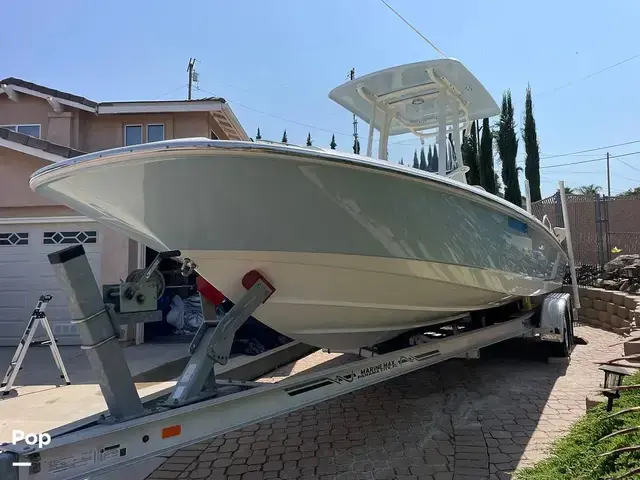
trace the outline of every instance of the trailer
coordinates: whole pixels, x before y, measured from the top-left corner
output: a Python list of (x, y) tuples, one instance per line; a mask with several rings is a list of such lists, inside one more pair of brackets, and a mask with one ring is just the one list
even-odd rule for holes
[[(356, 361), (324, 370), (290, 377), (275, 383), (253, 381), (265, 373), (313, 351), (311, 347), (295, 341), (264, 353), (228, 378), (216, 377), (214, 366), (228, 363), (235, 332), (263, 302), (267, 301), (276, 289), (259, 271), (249, 271), (241, 280), (247, 292), (214, 326), (207, 314), (190, 347), (191, 357), (174, 387), (163, 394), (141, 401), (118, 342), (119, 325), (151, 321), (157, 318), (157, 288), (154, 271), (162, 258), (180, 256), (178, 251), (161, 253), (147, 269), (129, 277), (133, 281), (103, 286), (102, 293), (96, 284), (82, 245), (76, 245), (49, 255), (49, 260), (68, 297), (72, 317), (80, 332), (82, 346), (98, 376), (108, 411), (48, 432), (41, 432), (14, 444), (0, 445), (0, 477), (4, 480), (63, 480), (84, 479), (167, 453), (246, 426), (305, 407), (456, 357), (477, 357), (481, 348), (517, 337), (554, 343), (558, 355), (569, 356), (573, 345), (573, 308), (570, 294), (553, 292), (534, 305), (527, 298), (500, 308), (442, 318), (437, 326), (429, 326), (368, 349), (358, 349)], [(205, 313), (213, 306), (201, 295)], [(186, 260), (182, 265), (187, 275), (192, 267)]]

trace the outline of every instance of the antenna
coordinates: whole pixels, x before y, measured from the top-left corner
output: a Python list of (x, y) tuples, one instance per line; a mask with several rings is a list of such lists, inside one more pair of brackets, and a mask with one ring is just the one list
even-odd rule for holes
[[(355, 154), (359, 154), (360, 152), (360, 147), (358, 139), (358, 129), (357, 131), (358, 123), (357, 118), (355, 114), (353, 114), (353, 131), (354, 141), (353, 150)], [(350, 80), (354, 80), (355, 76), (355, 67), (350, 70), (349, 76)]]
[(192, 82), (194, 81), (194, 77), (195, 77), (195, 81), (197, 81), (197, 74), (198, 73), (194, 72), (194, 67), (196, 59), (194, 58), (190, 58), (187, 69), (188, 75), (188, 100), (192, 100)]

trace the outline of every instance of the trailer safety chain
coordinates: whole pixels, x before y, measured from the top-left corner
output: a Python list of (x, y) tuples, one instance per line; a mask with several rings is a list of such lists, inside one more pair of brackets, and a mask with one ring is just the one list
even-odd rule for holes
[[(83, 318), (73, 320), (72, 318), (71, 323), (75, 325), (83, 324), (100, 316), (101, 314), (106, 313), (112, 326), (115, 338), (118, 338), (119, 334), (119, 328), (116, 315), (113, 304), (105, 304), (105, 308), (104, 308), (93, 314)], [(92, 346), (83, 346), (82, 349), (91, 349), (101, 345), (107, 341), (111, 339), (111, 337), (101, 342)]]
[(84, 350), (91, 350), (97, 348), (106, 343), (114, 339), (115, 339), (119, 338), (115, 335), (112, 335), (112, 336), (105, 339), (95, 344), (91, 345), (81, 345), (81, 349)]
[(103, 313), (108, 313), (107, 309), (106, 307), (89, 316), (79, 319), (72, 319), (71, 322), (73, 324), (81, 324), (86, 322), (97, 317)]

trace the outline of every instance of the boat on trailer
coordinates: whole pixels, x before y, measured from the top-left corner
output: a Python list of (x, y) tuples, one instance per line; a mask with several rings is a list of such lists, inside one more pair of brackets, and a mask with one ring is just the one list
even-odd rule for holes
[[(287, 336), (310, 345), (336, 350), (349, 350), (372, 346), (411, 330), (442, 322), (443, 317), (500, 306), (523, 297), (540, 297), (561, 287), (568, 260), (554, 231), (521, 208), (466, 182), (466, 168), (461, 161), (461, 134), (473, 121), (499, 114), (497, 103), (465, 66), (455, 59), (440, 59), (397, 66), (354, 79), (330, 91), (329, 97), (370, 125), (365, 157), (321, 148), (262, 142), (212, 140), (201, 138), (173, 140), (107, 150), (59, 162), (33, 173), (30, 188), (158, 251), (180, 250), (182, 260), (233, 302), (239, 302), (247, 292), (240, 281), (248, 271), (256, 271), (277, 289), (254, 313), (255, 318)], [(427, 172), (388, 161), (389, 137), (408, 133), (436, 140), (440, 154), (437, 172)], [(377, 158), (373, 158), (374, 131), (379, 131)]]

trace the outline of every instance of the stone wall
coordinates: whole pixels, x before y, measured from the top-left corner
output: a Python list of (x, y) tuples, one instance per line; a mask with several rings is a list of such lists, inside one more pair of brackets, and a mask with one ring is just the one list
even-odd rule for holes
[[(579, 287), (579, 291), (581, 307), (578, 311), (579, 321), (589, 325), (625, 335), (630, 334), (632, 329), (640, 326), (640, 296), (632, 295), (621, 292), (589, 287)], [(564, 291), (571, 292), (571, 287), (567, 286)]]

